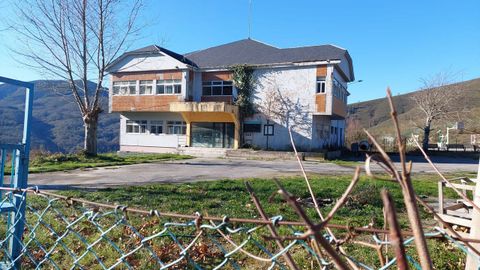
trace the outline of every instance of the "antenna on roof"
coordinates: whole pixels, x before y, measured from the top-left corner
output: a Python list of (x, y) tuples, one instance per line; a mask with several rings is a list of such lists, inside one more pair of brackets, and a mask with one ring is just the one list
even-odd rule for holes
[(248, 39), (252, 38), (251, 37), (251, 26), (252, 10), (252, 0), (249, 0), (249, 7), (248, 24)]

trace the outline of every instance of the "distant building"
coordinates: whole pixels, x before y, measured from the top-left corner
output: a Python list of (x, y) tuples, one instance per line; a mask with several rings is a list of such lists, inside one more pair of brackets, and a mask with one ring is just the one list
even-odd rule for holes
[[(111, 78), (109, 112), (120, 112), (120, 151), (161, 152), (172, 148), (185, 147), (236, 148), (242, 145), (247, 145), (278, 150), (290, 149), (288, 127), (292, 128), (297, 146), (303, 151), (312, 151), (344, 145), (346, 107), (348, 94), (347, 83), (354, 80), (352, 59), (346, 50), (332, 45), (326, 45), (280, 49), (251, 39), (246, 39), (182, 55), (155, 45), (124, 53), (107, 68)], [(233, 82), (231, 68), (239, 64), (246, 64), (254, 69), (255, 87), (253, 102), (256, 113), (240, 122), (236, 102), (237, 90)]]

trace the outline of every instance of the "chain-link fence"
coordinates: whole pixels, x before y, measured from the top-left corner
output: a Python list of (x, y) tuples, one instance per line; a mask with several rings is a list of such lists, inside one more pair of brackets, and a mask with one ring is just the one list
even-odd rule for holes
[[(41, 192), (37, 189), (18, 190), (7, 188), (2, 188), (4, 194), (0, 206), (9, 205), (14, 197), (21, 198), (26, 207), (25, 217), (21, 216), (20, 211), (14, 211), (2, 216), (0, 230), (1, 258), (6, 268), (14, 268), (15, 263), (26, 269), (232, 269), (287, 269), (298, 267), (297, 269), (334, 269), (334, 265), (324, 251), (312, 241), (313, 236), (302, 237), (308, 230), (303, 222), (285, 221), (279, 216), (268, 219), (239, 219), (224, 217), (203, 217), (199, 215), (188, 215), (145, 210), (92, 202), (81, 199), (66, 197), (55, 193)], [(359, 228), (330, 224), (329, 228), (343, 230), (342, 241), (335, 241), (326, 230), (322, 234), (331, 245), (338, 249), (338, 243), (347, 243), (363, 232), (363, 239), (368, 238), (371, 245), (381, 248), (390, 245), (389, 241), (381, 240), (381, 234), (389, 231), (365, 227)], [(22, 239), (13, 239), (21, 242), (22, 249), (21, 256), (14, 258), (10, 257), (7, 243), (15, 237), (12, 230), (15, 224), (8, 224), (10, 219), (7, 215), (16, 215), (16, 220), (25, 220), (25, 229)], [(395, 256), (377, 268), (364, 258), (345, 253), (342, 257), (361, 269), (387, 269), (397, 264)], [(446, 234), (443, 230), (438, 228), (426, 234), (427, 237), (447, 239), (455, 246), (468, 252), (462, 243)], [(408, 236), (410, 232), (405, 232), (406, 239), (403, 243), (407, 246), (413, 242), (413, 238)], [(413, 256), (407, 255), (408, 260), (414, 267), (419, 265)], [(277, 234), (274, 238), (271, 233), (272, 227)]]

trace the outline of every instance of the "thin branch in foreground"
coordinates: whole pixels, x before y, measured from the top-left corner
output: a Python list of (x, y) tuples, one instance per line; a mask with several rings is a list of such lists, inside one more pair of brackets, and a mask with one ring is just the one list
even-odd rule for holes
[(390, 235), (390, 242), (394, 249), (397, 262), (397, 268), (402, 270), (404, 269), (408, 269), (408, 263), (405, 252), (405, 248), (403, 244), (403, 240), (399, 224), (397, 219), (396, 212), (392, 198), (387, 190), (383, 189), (381, 192), (381, 195), (383, 202), (387, 219), (389, 225)]
[(348, 269), (348, 267), (335, 250), (328, 242), (321, 233), (320, 230), (316, 230), (314, 223), (310, 220), (306, 214), (303, 209), (295, 199), (294, 197), (290, 195), (280, 183), (280, 182), (274, 179), (276, 184), (279, 188), (279, 193), (284, 196), (287, 201), (292, 207), (299, 217), (307, 224), (308, 232), (311, 233), (315, 241), (322, 247), (332, 260), (335, 265), (337, 269)]
[(381, 160), (386, 166), (388, 168), (387, 172), (393, 173), (395, 180), (400, 184), (403, 196), (409, 222), (413, 232), (415, 245), (422, 269), (429, 270), (433, 268), (433, 266), (428, 249), (420, 216), (416, 199), (416, 194), (414, 190), (410, 175), (411, 166), (407, 170), (407, 166), (404, 143), (403, 145), (396, 109), (394, 105), (390, 89), (387, 89), (387, 97), (390, 107), (391, 113), (391, 117), (395, 127), (401, 164), (401, 174), (396, 168), (396, 167), (388, 155), (372, 135), (366, 130), (364, 130), (367, 135), (377, 148), (380, 153), (383, 160)]
[[(253, 190), (251, 186), (248, 182), (245, 182), (245, 185), (257, 209), (261, 217), (265, 220), (269, 220), (258, 198)], [(282, 255), (290, 269), (295, 269), (293, 270), (299, 269), (298, 267), (291, 256), (288, 251)], [(277, 237), (279, 236), (273, 224), (268, 224), (267, 226), (272, 236), (273, 237)], [(280, 249), (282, 250), (286, 247), (283, 244), (281, 240), (276, 239), (275, 241)]]
[[(291, 143), (293, 149), (298, 163), (305, 181), (312, 200), (314, 205), (314, 209), (315, 209), (319, 217), (322, 222), (325, 220), (318, 204), (318, 202), (314, 192), (313, 191), (310, 181), (306, 173), (305, 169), (297, 151), (292, 132), (290, 125), (288, 129), (288, 130)], [(349, 264), (354, 270), (358, 270), (359, 269), (356, 264), (356, 263), (351, 260), (347, 255), (346, 259)], [(334, 241), (337, 242), (338, 240), (335, 235), (331, 229), (327, 227), (326, 230)], [(342, 254), (346, 254), (345, 250), (340, 245), (339, 250)]]
[(388, 87), (387, 92), (387, 97), (390, 107), (391, 115), (397, 134), (397, 141), (402, 169), (401, 179), (400, 177), (398, 181), (403, 183), (402, 190), (404, 197), (404, 201), (407, 211), (407, 215), (415, 237), (414, 239), (417, 252), (419, 256), (421, 267), (425, 270), (432, 269), (433, 265), (430, 256), (419, 213), (417, 202), (415, 199), (416, 196), (411, 179), (410, 173), (407, 169), (405, 146), (402, 141), (402, 138), (396, 110), (390, 89)]
[(359, 181), (360, 167), (356, 167), (356, 169), (353, 177), (352, 180), (342, 196), (337, 202), (326, 217), (325, 218), (321, 224), (321, 228), (318, 229), (320, 229), (327, 225), (329, 221), (333, 218), (336, 212), (344, 205), (353, 189)]

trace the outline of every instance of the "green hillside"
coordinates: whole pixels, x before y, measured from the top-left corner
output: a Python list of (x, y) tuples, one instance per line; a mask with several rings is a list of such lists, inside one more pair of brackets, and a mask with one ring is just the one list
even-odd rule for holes
[[(81, 148), (83, 143), (83, 134), (84, 132), (82, 122), (78, 108), (71, 95), (68, 84), (64, 81), (51, 81), (43, 80), (41, 81), (35, 81), (35, 92), (33, 112), (32, 135), (32, 149), (40, 149), (55, 152), (73, 152)], [(24, 108), (24, 89), (10, 85), (2, 84), (0, 88), (0, 143), (15, 143), (20, 140), (22, 131)], [(98, 133), (99, 137), (99, 152), (107, 152), (117, 150), (118, 146), (119, 114), (107, 114), (107, 91), (102, 96), (102, 107), (105, 111), (100, 115), (100, 125)]]
[[(454, 131), (450, 141), (465, 144), (470, 144), (470, 135), (480, 133), (480, 78), (472, 80), (458, 83), (459, 95), (457, 102), (453, 105), (458, 107), (458, 113), (451, 113), (447, 119), (439, 121), (433, 123), (433, 129), (430, 139), (436, 141), (437, 137), (435, 134), (439, 129), (445, 134), (447, 126), (451, 126), (457, 121), (462, 121), (465, 125), (465, 130), (461, 133)], [(390, 119), (390, 109), (386, 98), (382, 98), (368, 101), (350, 104), (348, 107), (349, 112), (348, 119), (348, 123), (356, 128), (349, 128), (347, 137), (351, 137), (358, 129), (365, 128), (377, 136), (381, 137), (394, 135), (393, 125)], [(423, 123), (423, 116), (411, 98), (415, 91), (407, 94), (394, 96), (394, 102), (397, 109), (402, 130), (404, 136), (410, 136), (410, 134), (422, 134), (420, 129), (415, 125)]]

